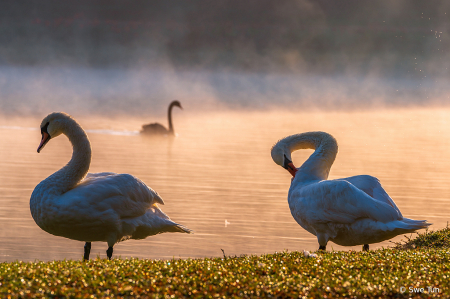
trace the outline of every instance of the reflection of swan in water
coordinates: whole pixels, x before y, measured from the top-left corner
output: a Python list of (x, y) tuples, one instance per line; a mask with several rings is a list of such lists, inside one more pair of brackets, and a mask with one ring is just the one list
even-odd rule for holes
[(168, 216), (161, 211), (157, 204), (164, 204), (162, 198), (154, 191), (137, 178), (129, 174), (103, 173), (87, 173), (91, 162), (91, 149), (89, 140), (85, 132), (75, 120), (65, 113), (53, 113), (45, 117), (41, 124), (42, 140), (38, 148), (38, 153), (46, 145), (49, 140), (61, 134), (66, 134), (73, 146), (73, 156), (68, 164), (38, 184), (31, 195), (30, 204), (31, 213), (37, 225), (47, 232), (54, 235), (85, 242), (84, 259), (88, 260), (92, 241), (102, 241), (108, 243), (107, 257), (111, 259), (114, 244), (128, 239), (142, 239), (148, 236), (166, 232), (176, 232), (191, 233), (189, 229), (170, 220)]
[[(413, 220), (403, 217), (399, 209), (382, 187), (378, 179), (367, 175), (361, 175), (333, 180), (327, 180), (329, 172), (337, 154), (338, 148), (336, 140), (329, 134), (322, 132), (308, 132), (287, 137), (276, 143), (271, 152), (274, 162), (288, 170), (293, 176), (288, 195), (288, 201), (292, 216), (300, 226), (317, 237), (321, 249), (325, 250), (328, 240), (343, 246), (364, 245), (363, 250), (369, 250), (369, 244), (384, 241), (400, 234), (408, 233), (432, 225), (424, 220)], [(316, 150), (300, 168), (295, 168), (291, 160), (291, 151), (308, 148)]]
[(154, 123), (145, 125), (142, 126), (142, 131), (140, 132), (144, 134), (155, 135), (175, 135), (172, 120), (172, 108), (175, 106), (181, 108), (179, 109), (183, 109), (179, 101), (172, 101), (168, 108), (168, 117), (169, 129), (167, 129), (162, 125), (158, 123)]

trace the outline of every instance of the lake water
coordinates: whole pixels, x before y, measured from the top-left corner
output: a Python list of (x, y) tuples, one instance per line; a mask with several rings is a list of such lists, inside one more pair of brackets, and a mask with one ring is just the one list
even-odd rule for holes
[[(194, 234), (167, 233), (136, 241), (132, 240), (114, 245), (114, 256), (165, 259), (174, 258), (194, 258), (222, 256), (222, 248), (227, 255), (258, 254), (287, 250), (315, 250), (319, 247), (316, 238), (301, 228), (291, 216), (287, 202), (287, 194), (291, 179), (290, 174), (271, 160), (270, 147), (280, 138), (297, 133), (311, 131), (327, 131), (339, 141), (339, 152), (330, 174), (330, 179), (366, 174), (378, 177), (405, 217), (428, 220), (433, 223), (432, 229), (444, 228), (450, 218), (450, 141), (449, 108), (406, 109), (344, 112), (284, 111), (258, 112), (222, 112), (194, 113), (186, 106), (184, 111), (175, 111), (174, 122), (178, 136), (174, 138), (149, 138), (138, 134), (141, 125), (150, 121), (158, 121), (166, 125), (166, 118), (149, 120), (142, 118), (121, 117), (112, 119), (73, 115), (88, 133), (93, 151), (93, 157), (90, 172), (108, 171), (134, 174), (159, 193), (167, 203), (161, 208), (173, 220), (194, 230)], [(0, 132), (2, 139), (0, 146), (0, 261), (81, 259), (84, 243), (50, 235), (39, 228), (32, 219), (29, 208), (29, 198), (35, 186), (42, 180), (66, 164), (72, 155), (70, 142), (63, 136), (53, 139), (40, 154), (35, 153), (40, 140), (39, 124), (44, 114), (35, 119), (9, 117), (0, 119)], [(106, 257), (107, 243), (92, 243), (91, 257)], [(293, 153), (294, 163), (298, 168), (313, 150), (304, 150)], [(360, 250), (360, 247), (342, 247), (330, 242), (327, 250)], [(371, 249), (390, 245), (388, 241), (371, 245)]]

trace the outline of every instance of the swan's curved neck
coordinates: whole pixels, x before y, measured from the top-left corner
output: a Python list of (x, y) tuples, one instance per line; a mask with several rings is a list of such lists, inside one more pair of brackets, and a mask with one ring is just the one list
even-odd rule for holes
[(73, 152), (72, 157), (68, 164), (42, 182), (48, 187), (48, 192), (56, 195), (60, 195), (75, 187), (86, 175), (89, 169), (91, 158), (91, 149), (89, 140), (83, 129), (76, 123), (66, 127), (67, 128), (63, 132), (69, 139), (73, 147)]
[(323, 132), (308, 132), (287, 137), (279, 142), (285, 147), (285, 153), (287, 158), (292, 161), (291, 156), (291, 152), (301, 149), (315, 149), (314, 153), (307, 159), (299, 169), (295, 177), (299, 177), (300, 180), (325, 180), (328, 178), (329, 172), (338, 152), (338, 146), (334, 137), (327, 133)]
[(174, 105), (172, 102), (169, 106), (168, 111), (168, 118), (169, 128), (169, 132), (170, 134), (174, 134), (174, 130), (172, 120), (172, 110), (174, 106)]

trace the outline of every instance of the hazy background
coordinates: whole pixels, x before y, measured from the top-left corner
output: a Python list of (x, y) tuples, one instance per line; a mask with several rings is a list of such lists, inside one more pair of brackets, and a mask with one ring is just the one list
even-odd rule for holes
[(332, 1), (328, 0), (308, 1), (153, 1), (53, 0), (11, 1), (0, 2), (0, 111), (4, 114), (34, 115), (45, 114), (51, 110), (64, 110), (70, 113), (109, 115), (149, 115), (162, 113), (170, 101), (176, 98), (192, 110), (225, 108), (240, 109), (300, 108), (341, 109), (391, 106), (444, 105), (449, 99), (449, 28), (450, 3), (445, 1)]

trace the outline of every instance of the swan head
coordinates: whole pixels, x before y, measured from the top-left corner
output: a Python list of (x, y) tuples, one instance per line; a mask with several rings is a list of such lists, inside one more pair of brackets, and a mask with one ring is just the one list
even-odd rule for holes
[(56, 112), (50, 114), (43, 119), (40, 126), (42, 138), (37, 150), (38, 154), (47, 143), (48, 143), (50, 139), (58, 136), (63, 133), (65, 126), (64, 124), (71, 118), (68, 114), (61, 112)]
[(172, 102), (171, 105), (173, 106), (180, 107), (178, 108), (183, 109), (180, 102), (176, 100)]
[(294, 178), (297, 171), (297, 169), (294, 165), (291, 159), (291, 154), (289, 150), (279, 142), (272, 148), (271, 153), (272, 158), (275, 163), (281, 166), (290, 172)]

